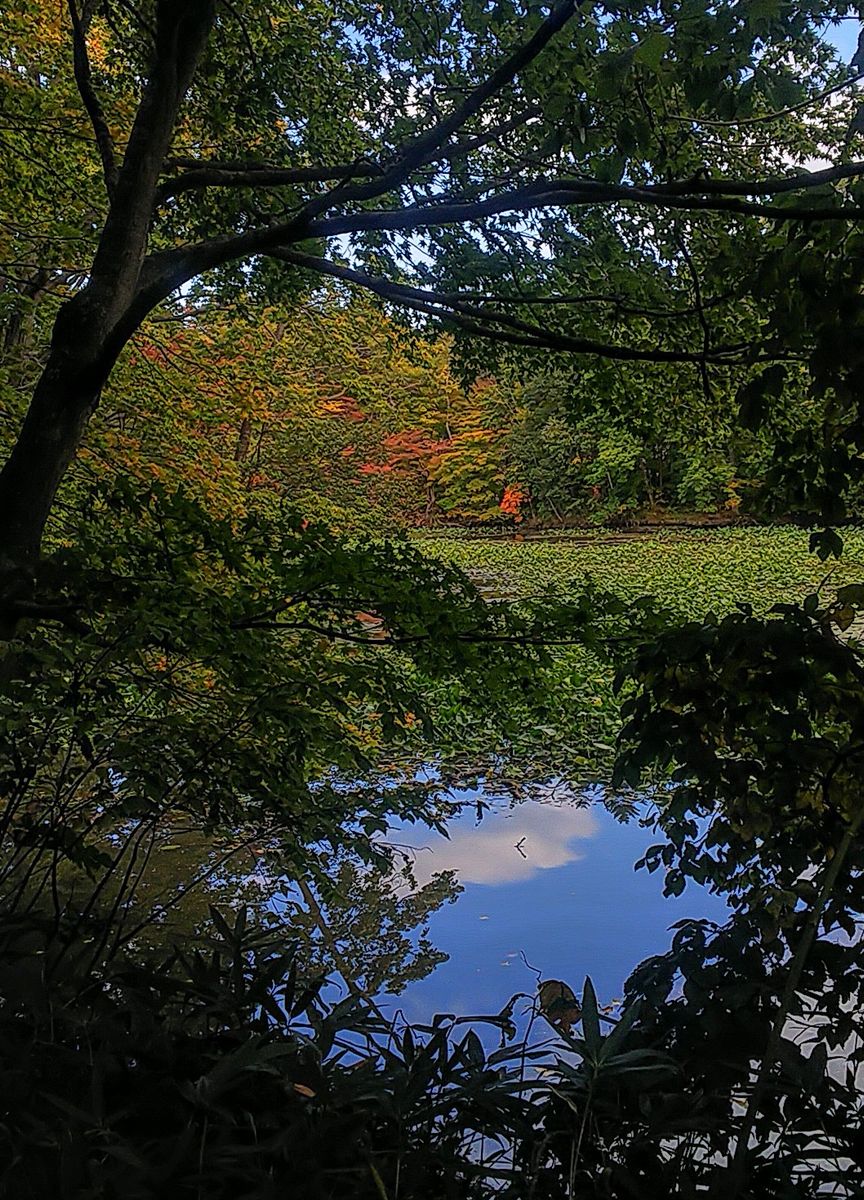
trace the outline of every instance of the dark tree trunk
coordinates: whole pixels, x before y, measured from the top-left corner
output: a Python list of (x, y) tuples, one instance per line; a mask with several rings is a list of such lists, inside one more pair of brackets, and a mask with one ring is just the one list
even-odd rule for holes
[(103, 323), (87, 289), (63, 306), (56, 320), (48, 359), (38, 382), (19, 435), (0, 474), (0, 569), (30, 568), (38, 557), (43, 533), (60, 481), (74, 456), (114, 359), (106, 361)]
[(73, 457), (88, 419), (98, 400), (98, 390), (72, 385), (48, 367), (39, 382), (18, 439), (0, 475), (0, 565), (30, 566), (38, 556), (43, 532), (61, 479)]
[(0, 625), (14, 628), (15, 603), (24, 596), (40, 551), (43, 534), (59, 484), (74, 457), (105, 382), (125, 343), (151, 308), (172, 289), (143, 294), (142, 277), (157, 186), (170, 145), (177, 114), (213, 23), (216, 0), (157, 0), (153, 64), (119, 170), (114, 167), (114, 150), (90, 86), (83, 35), (87, 21), (77, 29), (76, 53), (84, 78), (75, 75), (98, 136), (108, 139), (103, 153), (110, 204), (86, 287), (62, 307), (55, 323), (49, 354), (16, 443), (0, 474)]
[(242, 419), (239, 430), (237, 442), (234, 455), (235, 461), (240, 462), (245, 460), (249, 451), (251, 435), (251, 419), (247, 417)]

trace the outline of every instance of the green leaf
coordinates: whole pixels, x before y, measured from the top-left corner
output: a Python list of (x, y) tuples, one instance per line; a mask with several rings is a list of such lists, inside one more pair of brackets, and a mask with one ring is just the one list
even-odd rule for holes
[(590, 977), (586, 976), (583, 989), (582, 1004), (582, 1028), (588, 1056), (595, 1061), (599, 1058), (603, 1042), (600, 1026), (598, 1005), (595, 990)]
[(828, 528), (820, 531), (811, 532), (809, 543), (810, 551), (816, 553), (820, 560), (825, 560), (832, 556), (839, 559), (843, 549), (843, 540), (835, 530)]
[(671, 39), (669, 35), (659, 30), (651, 31), (639, 44), (634, 51), (634, 60), (643, 64), (654, 71), (658, 70), (663, 58), (671, 45)]

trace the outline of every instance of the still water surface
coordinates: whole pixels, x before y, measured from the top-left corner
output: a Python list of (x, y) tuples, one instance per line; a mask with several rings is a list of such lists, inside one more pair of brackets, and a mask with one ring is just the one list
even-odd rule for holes
[[(410, 1021), (426, 1021), (436, 1012), (483, 1014), (498, 1012), (514, 992), (534, 993), (538, 977), (524, 964), (521, 955), (546, 978), (563, 979), (580, 994), (585, 975), (590, 973), (602, 1005), (622, 996), (623, 981), (643, 958), (666, 951), (670, 941), (669, 925), (691, 916), (723, 921), (728, 913), (724, 901), (691, 884), (680, 898), (664, 898), (661, 871), (651, 875), (632, 866), (657, 836), (634, 821), (621, 825), (598, 803), (588, 807), (528, 800), (516, 806), (494, 805), (479, 822), (469, 806), (450, 825), (450, 838), (416, 827), (394, 831), (394, 840), (413, 849), (418, 884), (427, 881), (435, 871), (456, 870), (464, 890), (455, 902), (431, 916), (431, 942), (449, 955), (449, 960), (387, 1005), (400, 1008)], [(475, 794), (463, 793), (460, 799), (476, 799)]]

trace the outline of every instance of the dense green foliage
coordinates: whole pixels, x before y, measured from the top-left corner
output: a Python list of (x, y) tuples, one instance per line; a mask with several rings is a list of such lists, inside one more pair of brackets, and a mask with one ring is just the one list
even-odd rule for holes
[[(850, 584), (827, 609), (812, 599), (761, 618), (746, 610), (671, 629), (639, 649), (624, 672), (632, 686), (616, 769), (619, 780), (639, 783), (646, 764), (675, 765), (674, 786), (657, 792), (653, 820), (666, 838), (645, 856), (649, 869), (665, 866), (667, 891), (678, 894), (692, 878), (730, 896), (735, 913), (724, 928), (705, 921), (680, 922), (670, 952), (641, 963), (627, 983), (625, 1007), (605, 1034), (590, 981), (565, 1022), (541, 992), (534, 1006), (556, 1030), (556, 1045), (511, 1041), (493, 1053), (449, 1016), (415, 1030), (389, 1022), (355, 997), (335, 1007), (305, 987), (291, 948), (246, 924), (245, 909), (231, 927), (214, 911), (212, 936), (156, 965), (102, 959), (89, 940), (58, 947), (53, 931), (21, 917), (4, 931), (4, 1003), (0, 1028), (10, 1093), (26, 1097), (4, 1120), (15, 1153), (5, 1177), (19, 1195), (37, 1195), (61, 1176), (72, 1196), (94, 1188), (107, 1195), (272, 1195), (301, 1178), (309, 1195), (475, 1197), (502, 1185), (514, 1197), (749, 1196), (848, 1194), (861, 1169), (861, 943), (856, 934), (864, 906), (860, 867), (861, 650), (835, 633), (854, 624), (864, 600), (862, 587)], [(507, 1040), (515, 1038), (514, 997), (491, 1021)], [(575, 1007), (582, 1036), (571, 1033)]]
[[(102, 1194), (264, 1196), (299, 1179), (323, 1197), (391, 1194), (485, 1196), (496, 1178), (515, 1196), (598, 1196), (726, 1194), (737, 1172), (767, 1196), (793, 1178), (802, 1198), (843, 1174), (824, 1159), (858, 1161), (858, 940), (837, 942), (836, 927), (854, 933), (860, 907), (857, 790), (859, 651), (835, 635), (856, 623), (861, 588), (847, 584), (836, 603), (757, 616), (734, 610), (732, 596), (747, 594), (764, 613), (781, 569), (796, 588), (815, 570), (787, 531), (728, 531), (631, 543), (593, 544), (593, 562), (617, 561), (607, 576), (626, 599), (552, 592), (544, 602), (485, 602), (462, 574), (401, 544), (343, 543), (321, 528), (268, 529), (260, 512), (241, 537), (178, 496), (126, 494), (97, 501), (87, 527), (87, 594), (99, 599), (64, 626), (42, 626), (19, 640), (5, 684), (4, 738), (16, 800), (5, 809), (3, 1039), (9, 1093), (20, 1100), (4, 1121), (11, 1148), (3, 1183), (26, 1197), (62, 1175), (70, 1194)], [(592, 734), (619, 724), (610, 675), (617, 659), (628, 724), (618, 751), (619, 781), (631, 787), (678, 764), (676, 788), (656, 790), (654, 819), (664, 839), (646, 858), (676, 894), (690, 877), (733, 896), (736, 912), (727, 928), (685, 922), (668, 953), (639, 966), (627, 986), (627, 1010), (605, 1041), (585, 990), (580, 1038), (549, 1013), (558, 1047), (508, 1040), (497, 1056), (450, 1018), (414, 1032), (381, 1019), (372, 1000), (377, 988), (398, 986), (434, 965), (432, 948), (409, 933), (447, 894), (446, 880), (401, 901), (361, 863), (385, 864), (371, 837), (394, 813), (439, 822), (448, 814), (446, 779), (422, 783), (383, 765), (416, 754), (409, 712), (422, 714), (440, 751), (506, 747), (521, 766), (510, 783), (547, 776), (557, 753), (582, 778), (612, 756), (609, 742), (592, 758)], [(426, 546), (484, 567), (521, 573), (523, 592), (553, 578), (548, 545), (451, 541)], [(213, 855), (254, 844), (265, 884), (247, 931), (206, 915), (207, 879), (223, 897), (248, 893), (248, 877), (236, 866), (220, 881)], [(696, 550), (716, 545), (717, 563), (686, 624), (631, 600), (648, 583), (682, 597)], [(209, 839), (181, 885), (148, 892), (146, 860), (190, 824)], [(323, 968), (347, 985), (352, 999), (339, 1007), (292, 982)], [(301, 883), (275, 922), (259, 906), (287, 870)], [(386, 565), (388, 584), (372, 614), (356, 602)], [(62, 705), (42, 694), (22, 705), (24, 675), (64, 692)], [(815, 1005), (821, 1015), (803, 1049), (787, 1038)], [(530, 648), (566, 626), (581, 648)], [(768, 1045), (747, 1109), (732, 1102)], [(75, 557), (66, 549), (45, 565), (74, 581)], [(195, 894), (200, 897), (167, 937), (157, 929)], [(507, 1040), (515, 1036), (512, 1004), (494, 1020)], [(586, 547), (551, 546), (561, 570)], [(158, 1090), (159, 1120), (133, 1115)], [(289, 669), (299, 654), (317, 666), (313, 677)], [(709, 592), (731, 614), (703, 616)], [(163, 959), (184, 920), (187, 945)], [(345, 560), (342, 586), (334, 588), (332, 562)], [(339, 703), (326, 680), (341, 679)]]
[[(603, 533), (516, 541), (511, 537), (492, 540), (454, 534), (419, 537), (424, 551), (465, 571), (488, 597), (536, 596), (551, 588), (563, 595), (592, 587), (618, 597), (626, 609), (647, 594), (655, 599), (665, 621), (684, 621), (732, 613), (740, 603), (751, 604), (757, 613), (766, 614), (780, 596), (802, 600), (819, 587), (825, 603), (838, 587), (860, 578), (864, 567), (864, 541), (858, 529), (844, 529), (844, 556), (830, 567), (807, 551), (806, 536), (792, 528), (743, 528), (611, 535)], [(616, 736), (620, 727), (620, 697), (613, 691), (614, 661), (629, 643), (606, 645), (582, 643), (554, 647), (547, 677), (555, 682), (543, 698), (524, 705), (516, 696), (507, 700), (511, 719), (506, 728), (468, 713), (451, 685), (436, 685), (437, 704), (450, 706), (444, 744), (439, 744), (455, 783), (484, 777), (488, 787), (525, 794), (531, 783), (555, 776), (573, 785), (608, 782)], [(612, 791), (605, 794), (615, 813), (627, 813), (630, 799)], [(647, 639), (654, 619), (643, 607), (634, 611)]]
[[(618, 522), (639, 514), (658, 517), (666, 511), (717, 512), (733, 517), (742, 505), (754, 508), (771, 464), (772, 438), (765, 431), (757, 435), (742, 422), (731, 397), (695, 394), (686, 379), (630, 381), (650, 393), (650, 401), (634, 411), (633, 399), (622, 412), (603, 389), (596, 392), (578, 373), (572, 378), (560, 372), (542, 374), (513, 389), (502, 440), (509, 478), (524, 491), (523, 514), (546, 524), (578, 518)], [(803, 407), (797, 412), (790, 407), (784, 416), (795, 429), (816, 425), (816, 415)]]
[[(407, 1), (151, 0), (12, 0), (0, 14), (0, 405), (0, 1189), (17, 1196), (265, 1199), (300, 1190), (322, 1200), (440, 1198), (812, 1200), (861, 1192), (864, 683), (862, 535), (832, 528), (862, 510), (864, 271), (861, 52), (844, 64), (824, 35), (829, 24), (861, 13), (844, 0), (663, 0), (653, 3), (446, 0), (430, 15)], [(644, 859), (676, 896), (693, 880), (730, 899), (729, 923), (683, 922), (668, 952), (636, 967), (616, 1017), (554, 980), (487, 1019), (505, 1044), (493, 1051), (455, 1014), (415, 1031), (380, 1017), (374, 993), (399, 989), (435, 965), (427, 918), (455, 893), (451, 877), (413, 891), (383, 839), (393, 818), (447, 828), (454, 784), (477, 780), (516, 797), (553, 778), (574, 785), (600, 778), (617, 816), (644, 815), (661, 838)], [(828, 576), (791, 529), (572, 543), (409, 541), (389, 521), (499, 523), (621, 517), (671, 508), (734, 511), (744, 503), (810, 527), (820, 556), (844, 556)], [(554, 1029), (554, 1048), (533, 1041), (539, 1017)], [(320, 974), (351, 993), (338, 1004)]]
[(802, 598), (822, 586), (826, 591), (859, 578), (864, 567), (864, 535), (856, 528), (844, 529), (844, 554), (837, 563), (825, 564), (808, 551), (806, 535), (790, 527), (722, 529), (699, 531), (654, 531), (629, 535), (611, 535), (600, 532), (571, 537), (556, 537), (516, 542), (511, 537), (494, 540), (455, 536), (428, 536), (418, 541), (426, 551), (467, 572), (494, 594), (532, 594), (565, 581), (587, 581), (631, 600), (646, 594), (657, 597), (665, 607), (700, 616), (712, 611), (723, 614), (742, 601), (764, 612), (781, 598)]

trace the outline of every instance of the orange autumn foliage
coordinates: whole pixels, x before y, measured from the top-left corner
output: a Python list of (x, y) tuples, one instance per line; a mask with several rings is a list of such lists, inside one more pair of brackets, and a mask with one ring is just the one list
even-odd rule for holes
[(505, 488), (499, 507), (502, 514), (512, 517), (515, 522), (519, 522), (523, 520), (522, 508), (529, 498), (527, 492), (517, 485), (510, 485)]
[[(500, 494), (499, 435), (488, 427), (488, 405), (496, 396), (495, 381), (484, 378), (466, 392), (451, 373), (449, 338), (426, 339), (394, 323), (370, 301), (333, 294), (293, 310), (263, 309), (252, 319), (225, 310), (178, 312), (175, 319), (154, 318), (144, 327), (122, 361), (97, 416), (83, 457), (88, 469), (100, 474), (119, 468), (139, 478), (176, 479), (220, 514), (243, 514), (251, 504), (293, 502), (312, 517), (352, 524), (359, 514), (380, 512), (412, 521), (427, 521), (442, 511), (495, 517)], [(487, 501), (462, 497), (463, 481), (472, 479), (491, 489)]]

